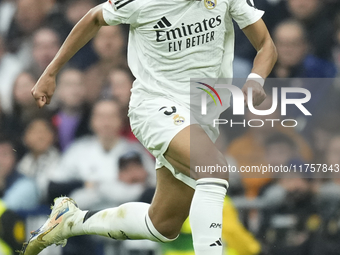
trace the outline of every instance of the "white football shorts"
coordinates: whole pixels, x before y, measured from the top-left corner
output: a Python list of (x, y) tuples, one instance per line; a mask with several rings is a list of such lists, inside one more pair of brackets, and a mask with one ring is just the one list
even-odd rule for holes
[[(129, 112), (130, 124), (133, 132), (136, 137), (143, 145), (156, 159), (156, 170), (164, 166), (168, 168), (176, 178), (193, 188), (196, 186), (196, 181), (190, 177), (183, 174), (178, 171), (165, 159), (164, 154), (168, 148), (169, 144), (176, 134), (189, 125), (198, 123), (190, 114), (190, 109), (170, 99), (163, 97), (159, 97), (151, 99), (147, 99), (143, 101), (136, 107), (130, 108)], [(214, 127), (211, 125), (201, 125), (212, 141), (215, 142), (219, 134), (218, 127)]]

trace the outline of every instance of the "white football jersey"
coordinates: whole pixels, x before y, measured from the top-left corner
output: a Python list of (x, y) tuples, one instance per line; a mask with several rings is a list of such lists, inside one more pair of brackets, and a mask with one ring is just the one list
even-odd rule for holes
[[(130, 107), (136, 107), (142, 100), (159, 96), (166, 97), (188, 106), (190, 105), (190, 78), (217, 78), (221, 77), (232, 78), (232, 63), (234, 55), (234, 32), (232, 18), (236, 21), (241, 29), (259, 20), (264, 12), (255, 8), (252, 0), (204, 0), (200, 1), (192, 0), (110, 0), (103, 5), (103, 12), (104, 20), (110, 25), (116, 25), (121, 23), (130, 24), (130, 30), (128, 50), (128, 60), (129, 66), (136, 79), (133, 85)], [(197, 90), (200, 94), (202, 91)]]

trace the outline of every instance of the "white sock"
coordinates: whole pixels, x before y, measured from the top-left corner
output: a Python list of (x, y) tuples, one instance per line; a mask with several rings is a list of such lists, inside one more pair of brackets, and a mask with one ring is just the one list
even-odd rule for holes
[(169, 239), (160, 234), (153, 225), (148, 214), (149, 204), (133, 202), (124, 204), (118, 207), (97, 211), (78, 211), (74, 216), (67, 220), (66, 225), (69, 231), (68, 231), (67, 237), (82, 235), (99, 235), (119, 240), (132, 239), (146, 239), (158, 242), (168, 242), (175, 239)]
[(226, 180), (214, 178), (202, 178), (197, 181), (196, 188), (190, 210), (190, 225), (191, 225), (195, 255), (221, 255), (223, 250), (221, 237), (222, 233), (222, 221), (223, 205), (228, 186), (228, 182)]

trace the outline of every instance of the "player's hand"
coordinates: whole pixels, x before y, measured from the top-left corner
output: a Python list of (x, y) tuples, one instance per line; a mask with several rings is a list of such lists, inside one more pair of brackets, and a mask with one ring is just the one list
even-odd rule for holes
[(244, 101), (246, 106), (248, 106), (248, 88), (252, 87), (252, 94), (253, 106), (257, 106), (261, 104), (265, 99), (266, 98), (266, 94), (263, 88), (260, 83), (257, 82), (252, 80), (248, 80), (245, 84), (242, 89), (243, 95), (244, 93)]
[(39, 79), (35, 85), (32, 89), (31, 92), (35, 100), (38, 107), (41, 108), (46, 104), (50, 104), (51, 100), (52, 97), (56, 87), (56, 77), (44, 73)]

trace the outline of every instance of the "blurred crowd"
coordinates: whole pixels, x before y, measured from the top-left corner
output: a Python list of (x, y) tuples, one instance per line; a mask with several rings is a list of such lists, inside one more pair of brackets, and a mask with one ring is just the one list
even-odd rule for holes
[[(129, 26), (103, 27), (91, 41), (73, 57), (57, 77), (57, 88), (51, 104), (42, 110), (37, 108), (30, 91), (56, 53), (72, 28), (89, 9), (104, 1), (95, 0), (0, 0), (0, 254), (11, 255), (28, 236), (28, 230), (36, 229), (44, 222), (49, 206), (57, 196), (66, 195), (75, 199), (82, 210), (97, 209), (116, 206), (129, 201), (151, 202), (155, 184), (154, 159), (139, 143), (131, 131), (127, 115), (130, 93), (134, 78), (128, 68), (126, 56)], [(268, 97), (258, 109), (269, 109), (272, 104), (272, 87), (299, 87), (308, 89), (313, 97), (305, 106), (313, 115), (306, 116), (294, 106), (287, 107), (287, 116), (282, 116), (279, 108), (269, 116), (256, 116), (248, 111), (245, 116), (232, 116), (232, 107), (222, 114), (222, 118), (242, 123), (252, 119), (261, 120), (265, 123), (262, 128), (221, 125), (221, 135), (217, 145), (225, 154), (230, 164), (237, 167), (270, 165), (275, 166), (302, 166), (302, 173), (281, 175), (271, 174), (252, 176), (245, 174), (231, 173), (225, 219), (235, 219), (224, 236), (227, 254), (240, 255), (263, 254), (340, 255), (340, 170), (340, 103), (340, 0), (255, 0), (256, 7), (266, 12), (263, 18), (272, 36), (278, 51), (278, 60), (265, 86)], [(98, 238), (82, 237), (71, 239), (65, 249), (49, 248), (44, 254), (60, 255), (91, 254), (185, 254), (193, 254), (190, 239), (184, 236), (190, 232), (189, 226), (183, 226), (182, 243), (163, 248), (145, 243), (136, 245), (125, 242), (113, 244)], [(235, 24), (235, 44), (234, 77), (240, 80), (239, 87), (251, 71), (252, 61), (256, 53), (252, 46), (239, 28)], [(295, 119), (299, 124), (295, 127), (285, 127), (278, 122), (274, 125), (265, 119)], [(318, 175), (305, 166), (312, 163), (328, 167), (326, 172)], [(243, 241), (248, 245), (234, 245)]]

